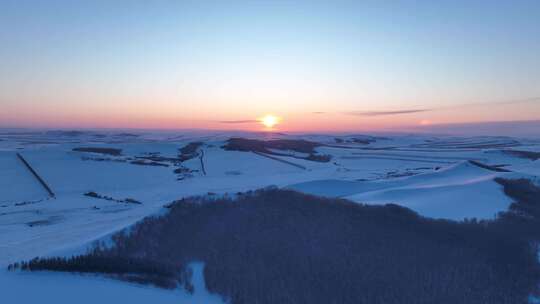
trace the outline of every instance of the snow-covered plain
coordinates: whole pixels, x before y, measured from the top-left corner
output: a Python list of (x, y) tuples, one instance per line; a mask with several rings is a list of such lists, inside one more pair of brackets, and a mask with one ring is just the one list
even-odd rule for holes
[[(273, 185), (325, 196), (340, 197), (367, 204), (398, 204), (408, 207), (425, 216), (458, 220), (466, 218), (491, 218), (508, 207), (511, 201), (493, 179), (497, 177), (515, 178), (524, 177), (538, 181), (540, 162), (503, 153), (502, 150), (540, 151), (540, 142), (536, 140), (501, 137), (460, 137), (417, 135), (290, 135), (270, 133), (220, 132), (151, 132), (75, 131), (0, 131), (0, 267), (5, 267), (8, 263), (50, 254), (67, 254), (83, 249), (91, 242), (128, 226), (146, 216), (163, 212), (163, 206), (182, 197), (207, 194), (218, 195), (235, 193)], [(77, 294), (94, 294), (93, 301), (129, 295), (134, 303), (147, 302), (158, 295), (161, 303), (209, 303), (220, 299), (201, 291), (192, 296), (177, 291), (171, 292), (89, 276), (75, 276), (47, 273), (8, 273), (2, 270), (0, 274), (0, 286), (7, 291), (8, 302), (32, 303), (38, 300), (23, 291), (30, 285), (36, 287), (39, 298), (57, 302), (73, 302), (69, 295), (57, 298), (61, 290), (70, 290)], [(332, 161), (323, 163), (285, 156), (266, 157), (250, 152), (225, 151), (221, 147), (231, 136), (262, 139), (304, 139), (318, 142), (325, 145), (316, 149), (318, 153), (332, 155)], [(169, 166), (136, 165), (130, 162), (151, 154), (167, 158), (177, 158), (179, 148), (192, 141), (202, 141), (202, 160), (198, 157), (181, 163), (161, 162)], [(20, 152), (56, 194), (52, 199), (17, 157)], [(93, 147), (122, 149), (120, 156), (73, 151), (77, 147)], [(470, 160), (505, 169), (510, 172), (500, 172), (479, 166)], [(109, 200), (85, 196), (90, 191), (113, 198)], [(181, 167), (191, 170), (189, 176), (181, 176), (173, 171)], [(143, 204), (125, 203), (126, 198), (135, 199)]]

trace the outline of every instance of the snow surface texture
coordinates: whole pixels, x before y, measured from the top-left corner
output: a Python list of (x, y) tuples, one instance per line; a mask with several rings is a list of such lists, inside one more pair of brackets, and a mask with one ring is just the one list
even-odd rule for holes
[[(460, 220), (466, 218), (493, 218), (498, 212), (506, 209), (512, 201), (502, 193), (502, 187), (492, 180), (496, 177), (518, 178), (525, 177), (538, 181), (540, 162), (500, 152), (507, 149), (540, 152), (540, 141), (504, 137), (476, 137), (468, 138), (441, 136), (393, 135), (372, 136), (362, 135), (290, 135), (271, 133), (219, 132), (173, 132), (151, 133), (56, 131), (28, 132), (0, 131), (0, 268), (9, 263), (44, 255), (68, 255), (85, 249), (89, 243), (131, 225), (146, 216), (164, 212), (164, 205), (186, 196), (208, 194), (223, 195), (270, 186), (287, 187), (313, 194), (346, 198), (360, 203), (373, 204), (395, 203), (408, 207), (425, 216)], [(203, 292), (194, 296), (105, 279), (101, 277), (46, 273), (8, 273), (2, 270), (0, 274), (0, 284), (7, 293), (8, 302), (33, 303), (44, 299), (59, 303), (58, 295), (70, 291), (61, 298), (66, 302), (99, 301), (111, 302), (114, 297), (126, 299), (127, 294), (133, 303), (154, 301), (149, 299), (159, 297), (161, 303), (212, 303), (216, 298)], [(225, 151), (220, 147), (232, 136), (259, 139), (305, 139), (325, 144), (316, 151), (333, 156), (327, 164), (285, 156), (266, 157), (249, 152)], [(193, 141), (203, 141), (202, 152), (206, 175), (202, 170), (201, 158), (197, 157), (181, 163), (162, 162), (169, 166), (138, 165), (130, 163), (138, 157), (156, 155), (166, 158), (177, 158), (179, 148)], [(21, 153), (57, 195), (53, 200), (17, 157), (16, 152)], [(77, 147), (94, 147), (122, 149), (122, 156), (72, 151)], [(468, 160), (474, 160), (490, 166), (502, 166), (512, 172), (498, 172), (478, 166)], [(173, 171), (181, 167), (191, 172), (181, 178)], [(100, 199), (83, 195), (91, 191), (112, 200)], [(195, 273), (202, 280), (202, 265), (195, 263)], [(143, 203), (137, 204), (123, 202), (127, 197)], [(24, 292), (23, 288), (32, 286), (34, 293)], [(292, 151), (279, 151), (295, 155)]]

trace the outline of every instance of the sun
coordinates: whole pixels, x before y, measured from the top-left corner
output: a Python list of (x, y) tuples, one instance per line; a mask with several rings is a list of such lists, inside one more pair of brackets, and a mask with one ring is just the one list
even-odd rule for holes
[(260, 122), (266, 127), (270, 129), (272, 128), (279, 123), (279, 118), (275, 116), (271, 115), (267, 115), (260, 119)]

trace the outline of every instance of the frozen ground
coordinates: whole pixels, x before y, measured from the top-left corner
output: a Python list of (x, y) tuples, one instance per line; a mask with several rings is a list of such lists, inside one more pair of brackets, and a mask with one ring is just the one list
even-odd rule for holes
[[(512, 202), (493, 179), (497, 177), (525, 177), (537, 180), (540, 175), (540, 162), (502, 152), (509, 149), (521, 151), (540, 151), (540, 140), (500, 137), (474, 137), (468, 138), (441, 136), (392, 135), (378, 136), (354, 135), (295, 135), (234, 132), (170, 132), (164, 133), (132, 132), (0, 131), (0, 267), (19, 260), (82, 248), (90, 242), (127, 226), (146, 216), (163, 212), (164, 205), (182, 197), (203, 194), (229, 194), (272, 185), (287, 187), (314, 194), (347, 198), (361, 203), (374, 204), (396, 203), (408, 207), (426, 216), (459, 220), (465, 218), (491, 218), (504, 209)], [(8, 298), (23, 293), (16, 303), (31, 303), (37, 300), (22, 290), (28, 284), (40, 289), (40, 299), (57, 300), (56, 295), (62, 289), (66, 288), (80, 294), (94, 295), (94, 301), (104, 298), (130, 294), (134, 301), (144, 302), (157, 295), (163, 302), (181, 300), (197, 304), (200, 298), (88, 276), (71, 276), (47, 273), (33, 274), (0, 272), (0, 286), (8, 287)], [(260, 139), (306, 139), (324, 144), (316, 152), (333, 156), (330, 162), (322, 163), (286, 156), (267, 157), (250, 152), (225, 151), (221, 147), (230, 136)], [(198, 157), (180, 163), (165, 160), (178, 157), (178, 149), (192, 141), (203, 141)], [(51, 198), (15, 154), (20, 152), (55, 193), (57, 197)], [(123, 150), (119, 156), (73, 151), (77, 147), (113, 148)], [(147, 156), (161, 157), (160, 165), (143, 165), (131, 163)], [(103, 199), (85, 196), (90, 191), (112, 199)], [(480, 167), (469, 159), (494, 167)], [(126, 202), (127, 198), (142, 202), (138, 204)], [(174, 173), (176, 169), (186, 170), (186, 174)], [(65, 302), (74, 302), (70, 298), (66, 295)], [(280, 151), (292, 155), (292, 151)]]

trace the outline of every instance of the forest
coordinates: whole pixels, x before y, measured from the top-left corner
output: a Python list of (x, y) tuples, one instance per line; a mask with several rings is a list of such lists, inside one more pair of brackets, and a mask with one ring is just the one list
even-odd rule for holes
[[(325, 145), (319, 143), (305, 140), (280, 139), (272, 140), (263, 140), (240, 138), (230, 138), (222, 148), (229, 151), (237, 151), (261, 153), (279, 156), (286, 156), (318, 162), (328, 162), (332, 159), (331, 155), (322, 154), (318, 154), (315, 148), (320, 147)], [(291, 151), (308, 154), (307, 156), (303, 157), (288, 153), (284, 151)], [(280, 150), (284, 152), (278, 152), (275, 150)]]
[(538, 217), (540, 189), (526, 180), (499, 180), (506, 193), (516, 201), (507, 212), (503, 212), (494, 220), (469, 219), (461, 222), (425, 218), (406, 208), (391, 204), (380, 206), (363, 205), (340, 199), (321, 198), (288, 190), (270, 188), (238, 194), (234, 197), (195, 197), (174, 201), (165, 215), (145, 218), (127, 231), (117, 233), (112, 237), (113, 246), (96, 243), (93, 250), (84, 255), (68, 258), (41, 258), (10, 265), (10, 270), (42, 270), (101, 273), (116, 278), (167, 288), (184, 288), (190, 291), (188, 263), (201, 260), (205, 265), (204, 274), (207, 288), (234, 304), (253, 303), (456, 303), (527, 303), (529, 295), (538, 293), (540, 271), (536, 254), (540, 228)]

